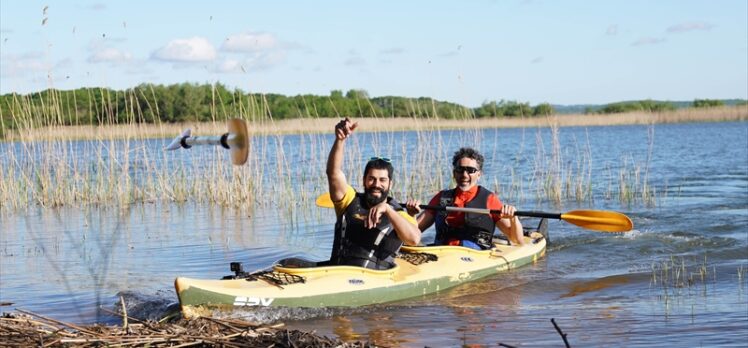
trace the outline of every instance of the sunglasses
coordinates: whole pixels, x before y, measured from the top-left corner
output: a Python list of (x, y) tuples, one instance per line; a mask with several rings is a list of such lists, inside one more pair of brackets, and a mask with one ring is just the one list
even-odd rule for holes
[(466, 172), (469, 174), (474, 174), (478, 172), (480, 170), (474, 167), (464, 166), (458, 166), (453, 169), (453, 171), (454, 173), (459, 174)]
[(383, 161), (387, 163), (391, 163), (391, 159), (390, 158), (382, 157), (371, 157), (369, 160), (369, 162), (376, 161)]

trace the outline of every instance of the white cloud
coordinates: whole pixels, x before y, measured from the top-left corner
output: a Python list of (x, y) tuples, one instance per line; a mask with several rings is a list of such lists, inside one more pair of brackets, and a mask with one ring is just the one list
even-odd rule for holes
[(188, 62), (186, 63), (211, 61), (216, 58), (216, 52), (213, 46), (207, 39), (200, 37), (194, 37), (187, 39), (179, 39), (173, 40), (163, 47), (157, 50), (153, 53), (152, 57), (161, 60), (175, 62)]
[(714, 27), (714, 26), (708, 23), (702, 22), (686, 22), (671, 26), (667, 28), (667, 32), (672, 33), (679, 33), (697, 30), (703, 30), (707, 31)]
[(221, 49), (228, 52), (259, 52), (276, 49), (279, 45), (277, 40), (274, 35), (266, 33), (242, 33), (229, 36), (223, 43)]
[(243, 68), (241, 64), (238, 60), (232, 59), (225, 59), (218, 64), (214, 70), (219, 73), (239, 73), (243, 72)]
[(532, 65), (533, 64), (537, 64), (543, 62), (544, 58), (543, 56), (539, 56), (531, 60)]
[(270, 69), (284, 62), (286, 58), (285, 52), (279, 51), (275, 51), (252, 55), (254, 56), (241, 60), (233, 59), (224, 59), (211, 69), (213, 71), (219, 73), (246, 73), (250, 71), (261, 71)]
[(286, 59), (288, 49), (296, 49), (301, 47), (299, 46), (295, 47), (285, 43), (282, 44), (273, 34), (245, 32), (227, 37), (220, 47), (221, 52), (233, 54), (231, 58), (224, 58), (208, 69), (217, 73), (246, 73), (250, 71), (256, 71), (267, 70), (283, 63)]
[(104, 48), (93, 53), (88, 59), (89, 62), (96, 63), (103, 63), (107, 62), (118, 63), (131, 61), (133, 57), (129, 52), (125, 52), (114, 48)]
[(631, 44), (633, 46), (654, 45), (663, 43), (667, 40), (660, 38), (646, 37), (642, 37), (636, 41)]
[(0, 74), (4, 77), (19, 77), (32, 75), (39, 72), (45, 72), (51, 70), (51, 65), (44, 61), (44, 55), (38, 52), (34, 52), (18, 56), (19, 55), (9, 55), (3, 56), (0, 60), (1, 64), (0, 65)]

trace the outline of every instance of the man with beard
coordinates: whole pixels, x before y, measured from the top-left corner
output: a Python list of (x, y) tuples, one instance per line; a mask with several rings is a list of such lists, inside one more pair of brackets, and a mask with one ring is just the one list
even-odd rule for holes
[[(460, 148), (452, 157), (453, 175), (456, 185), (455, 189), (444, 190), (436, 194), (428, 205), (461, 207), (496, 210), (502, 213), (489, 215), (477, 213), (451, 212), (435, 212), (427, 210), (417, 217), (419, 229), (423, 231), (436, 223), (436, 234), (434, 245), (457, 245), (477, 249), (488, 249), (492, 247), (492, 240), (495, 227), (499, 228), (512, 244), (523, 245), (523, 228), (521, 223), (515, 215), (516, 209), (513, 205), (502, 204), (496, 194), (479, 185), (477, 181), (481, 178), (484, 158), (479, 152), (471, 148)], [(419, 200), (409, 199), (406, 203), (406, 208), (410, 214), (415, 215), (421, 212)]]
[(389, 159), (377, 157), (371, 159), (367, 162), (363, 176), (364, 193), (356, 192), (348, 183), (342, 168), (345, 142), (359, 125), (346, 118), (338, 123), (335, 128), (336, 138), (329, 154), (326, 173), (328, 178), (329, 192), (338, 217), (335, 229), (335, 235), (330, 264), (358, 266), (373, 269), (387, 269), (394, 266), (394, 257), (403, 243), (414, 246), (419, 243), (421, 234), (417, 227), (416, 222), (395, 200), (388, 196), (392, 183), (393, 167)]

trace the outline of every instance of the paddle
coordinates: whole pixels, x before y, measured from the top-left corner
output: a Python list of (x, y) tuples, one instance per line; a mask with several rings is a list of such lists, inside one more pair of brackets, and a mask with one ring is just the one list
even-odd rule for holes
[[(624, 214), (612, 211), (592, 210), (575, 210), (565, 213), (553, 213), (529, 211), (519, 211), (515, 212), (515, 216), (546, 218), (563, 220), (586, 229), (604, 232), (625, 232), (630, 231), (633, 227), (632, 221)], [(455, 212), (465, 212), (483, 214), (500, 213), (500, 210), (443, 206), (418, 205), (422, 209)], [(332, 208), (334, 207), (332, 200), (328, 192), (316, 198), (316, 205), (321, 207)]]
[(188, 149), (196, 145), (219, 145), (226, 149), (230, 150), (231, 157), (233, 165), (242, 165), (246, 163), (248, 158), (249, 144), (249, 137), (246, 122), (240, 119), (228, 119), (227, 124), (228, 132), (220, 136), (193, 136), (190, 129), (186, 129), (169, 144), (165, 149), (167, 151), (173, 151), (181, 148)]

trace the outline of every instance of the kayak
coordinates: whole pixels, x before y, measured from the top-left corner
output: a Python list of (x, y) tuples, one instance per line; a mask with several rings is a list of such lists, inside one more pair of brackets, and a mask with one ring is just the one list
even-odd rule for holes
[(515, 246), (495, 239), (493, 248), (486, 250), (476, 250), (459, 246), (402, 246), (393, 268), (385, 270), (375, 270), (352, 266), (327, 265), (323, 262), (314, 262), (296, 258), (291, 258), (278, 261), (268, 270), (246, 274), (239, 263), (231, 263), (231, 269), (236, 274), (213, 280), (176, 277), (175, 286), (183, 316), (187, 318), (210, 315), (214, 309), (231, 309), (236, 307), (260, 309), (271, 307), (355, 307), (385, 303), (436, 293), (459, 285), (535, 262), (544, 256), (546, 248), (546, 224), (543, 218), (536, 231), (525, 233), (525, 245)]

